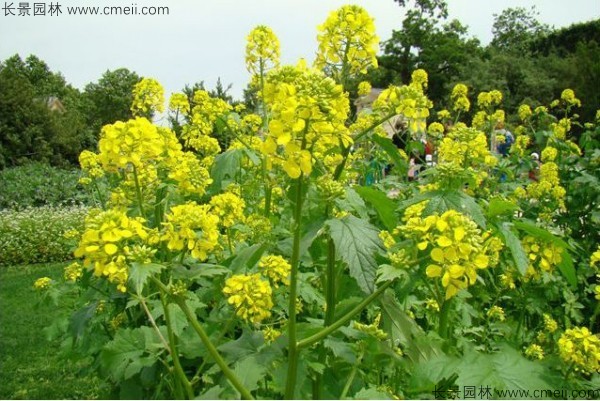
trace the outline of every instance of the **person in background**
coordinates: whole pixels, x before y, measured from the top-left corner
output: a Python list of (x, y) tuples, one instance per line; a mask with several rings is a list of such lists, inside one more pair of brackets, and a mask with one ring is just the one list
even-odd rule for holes
[[(501, 121), (497, 123), (495, 131), (495, 136), (497, 139), (496, 151), (504, 157), (507, 157), (510, 149), (514, 141), (514, 136), (510, 131), (505, 128), (505, 123)], [(504, 137), (504, 140), (498, 140), (499, 136)]]

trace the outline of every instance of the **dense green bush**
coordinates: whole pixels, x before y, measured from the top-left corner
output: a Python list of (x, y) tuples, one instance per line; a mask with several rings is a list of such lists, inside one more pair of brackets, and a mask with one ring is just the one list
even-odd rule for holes
[(52, 167), (43, 163), (36, 162), (21, 166), (10, 168), (0, 171), (0, 209), (14, 209), (21, 210), (29, 207), (48, 206), (68, 206), (86, 204), (90, 204), (92, 200), (89, 194), (78, 182), (80, 174), (78, 170), (66, 170)]
[(31, 208), (19, 211), (9, 210), (0, 211), (0, 265), (12, 265), (64, 261), (72, 258), (72, 250), (75, 244), (75, 240), (65, 238), (64, 234), (72, 230), (79, 230), (83, 229), (84, 217), (87, 212), (87, 208), (80, 206), (58, 208), (50, 207)]

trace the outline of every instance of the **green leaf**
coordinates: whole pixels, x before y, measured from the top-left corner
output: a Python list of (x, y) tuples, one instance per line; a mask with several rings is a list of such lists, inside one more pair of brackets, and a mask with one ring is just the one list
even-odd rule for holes
[(247, 269), (252, 268), (260, 259), (267, 248), (267, 244), (255, 244), (242, 250), (238, 252), (236, 257), (231, 261), (229, 266), (230, 270), (234, 273), (239, 273), (243, 272)]
[(179, 337), (183, 332), (184, 329), (188, 326), (188, 322), (186, 317), (182, 310), (175, 303), (171, 303), (167, 305), (169, 312), (171, 322), (171, 326), (173, 333)]
[(101, 352), (100, 357), (101, 367), (116, 381), (120, 381), (129, 378), (140, 371), (144, 367), (152, 365), (157, 359), (156, 355), (145, 355), (145, 346), (146, 340), (143, 330), (139, 329), (125, 329), (118, 331), (113, 340), (106, 344)]
[(149, 277), (154, 274), (160, 273), (160, 271), (166, 267), (163, 265), (154, 263), (142, 264), (135, 262), (130, 265), (129, 271), (129, 281), (132, 285), (135, 291), (140, 295), (146, 282)]
[(389, 290), (384, 292), (380, 298), (381, 309), (382, 311), (384, 326), (391, 335), (392, 340), (396, 341), (397, 340), (404, 344), (406, 344), (414, 338), (422, 336), (424, 333), (423, 331), (414, 320), (409, 317), (401, 308), (394, 296), (392, 292)]
[(222, 387), (218, 385), (217, 385), (207, 389), (207, 390), (201, 393), (196, 399), (205, 400), (216, 400), (221, 399), (221, 395), (225, 389)]
[(83, 307), (75, 312), (71, 317), (69, 321), (68, 329), (70, 334), (76, 339), (80, 338), (83, 334), (86, 326), (88, 322), (91, 318), (95, 316), (98, 302), (93, 302), (88, 305)]
[(353, 397), (353, 399), (364, 400), (387, 400), (392, 399), (389, 394), (379, 390), (374, 387), (370, 387), (368, 388), (364, 388), (357, 392)]
[(529, 262), (526, 254), (518, 237), (511, 231), (509, 223), (504, 223), (500, 225), (499, 224), (498, 229), (503, 238), (506, 245), (509, 249), (516, 266), (521, 275), (525, 275), (529, 265)]
[(267, 367), (259, 363), (252, 355), (251, 357), (246, 358), (235, 364), (234, 372), (244, 386), (248, 391), (252, 391), (258, 388), (258, 382), (262, 380), (264, 377)]
[(325, 223), (329, 228), (329, 234), (335, 244), (337, 257), (346, 262), (349, 268), (350, 274), (357, 282), (360, 288), (366, 293), (373, 293), (375, 286), (375, 278), (377, 269), (377, 265), (374, 254), (383, 248), (378, 235), (379, 230), (367, 222), (352, 215), (348, 215), (341, 219), (330, 219)]
[(381, 147), (390, 157), (394, 164), (399, 170), (400, 175), (403, 171), (407, 171), (408, 167), (406, 160), (402, 157), (400, 152), (398, 148), (390, 138), (383, 137), (376, 135), (372, 135), (371, 139)]
[(561, 255), (562, 260), (558, 265), (559, 270), (571, 286), (577, 286), (577, 278), (576, 273), (572, 259), (569, 252), (565, 248)]
[(498, 198), (492, 198), (489, 203), (487, 213), (488, 219), (502, 214), (508, 213), (512, 213), (519, 209), (518, 205), (512, 202)]
[(366, 205), (363, 199), (353, 188), (346, 187), (346, 194), (344, 198), (339, 198), (335, 200), (336, 206), (342, 210), (353, 212), (360, 216), (361, 218), (368, 219), (369, 217), (369, 210)]
[(568, 243), (553, 234), (545, 229), (539, 227), (533, 223), (525, 220), (520, 221), (515, 221), (514, 226), (520, 230), (524, 231), (533, 236), (542, 240), (551, 242), (556, 245), (564, 249), (570, 249)]
[[(548, 373), (542, 364), (527, 360), (519, 352), (507, 345), (502, 344), (499, 352), (492, 354), (487, 354), (472, 352), (465, 355), (462, 359), (459, 369), (459, 376), (457, 380), (458, 387), (467, 386), (489, 386), (494, 390), (528, 390), (543, 389), (552, 387), (542, 378)], [(495, 399), (499, 394), (493, 394)]]
[(218, 192), (223, 188), (223, 181), (228, 179), (232, 180), (239, 171), (243, 154), (243, 149), (231, 149), (216, 156), (211, 172), (211, 176), (213, 180), (209, 190), (210, 193)]
[(346, 362), (352, 364), (356, 363), (356, 357), (355, 353), (350, 344), (338, 339), (331, 337), (324, 340), (323, 345), (331, 350), (335, 356), (340, 358)]
[(173, 267), (172, 272), (172, 277), (175, 279), (194, 280), (199, 278), (206, 277), (210, 278), (216, 276), (226, 274), (230, 272), (228, 268), (218, 265), (206, 263), (198, 263), (200, 264), (195, 264), (187, 268), (183, 265), (177, 265)]
[(262, 332), (250, 331), (244, 331), (240, 337), (236, 340), (227, 342), (219, 346), (218, 349), (222, 352), (225, 359), (230, 362), (238, 361), (249, 356), (257, 353), (259, 349), (264, 343), (264, 338)]
[(388, 231), (392, 231), (398, 226), (398, 218), (395, 212), (396, 208), (396, 203), (383, 192), (370, 187), (355, 186), (354, 189), (365, 201), (371, 204), (377, 213), (381, 221)]

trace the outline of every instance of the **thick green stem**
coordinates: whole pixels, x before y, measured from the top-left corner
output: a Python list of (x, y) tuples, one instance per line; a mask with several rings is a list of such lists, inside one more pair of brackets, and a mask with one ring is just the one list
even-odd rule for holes
[(441, 338), (447, 339), (449, 335), (448, 331), (449, 327), (449, 313), (451, 306), (451, 298), (443, 302), (440, 312), (439, 325), (438, 333)]
[[(336, 274), (335, 245), (332, 239), (328, 237), (328, 252), (326, 276), (326, 312), (325, 316), (324, 327), (328, 327), (334, 322), (336, 301), (336, 285), (337, 279)], [(313, 388), (313, 399), (322, 399), (322, 374), (317, 374)], [(319, 352), (319, 363), (325, 365), (326, 355), (326, 349), (321, 345)]]
[(303, 175), (296, 180), (296, 190), (294, 218), (294, 232), (293, 247), (291, 265), (291, 274), (289, 296), (289, 311), (288, 334), (288, 368), (285, 395), (285, 399), (294, 399), (295, 388), (297, 375), (298, 354), (298, 350), (296, 338), (296, 320), (297, 310), (296, 306), (297, 300), (297, 287), (300, 253), (301, 223), (303, 196)]
[(382, 294), (393, 282), (389, 280), (350, 311), (329, 326), (315, 334), (302, 340), (297, 343), (297, 348), (300, 349), (307, 347), (316, 343), (327, 337), (330, 334), (334, 332), (363, 310), (367, 306)]
[(138, 203), (139, 212), (142, 217), (144, 216), (143, 201), (139, 180), (137, 172), (137, 168), (134, 166), (133, 167), (134, 178), (136, 194)]
[(172, 328), (172, 321), (166, 298), (166, 293), (161, 290), (160, 293), (161, 300), (163, 307), (164, 315), (167, 327), (167, 332), (169, 340), (171, 355), (173, 361), (175, 381), (179, 383), (184, 389), (188, 399), (194, 399), (194, 393), (190, 382), (184, 372), (179, 357), (176, 340)]
[[(239, 391), (243, 399), (253, 399), (251, 394), (240, 381), (233, 371), (229, 367), (216, 348), (198, 321), (195, 315), (191, 310), (183, 298), (179, 297), (174, 297), (174, 299), (177, 304), (184, 313), (187, 319), (200, 338), (202, 342), (223, 373), (234, 388)], [(159, 280), (153, 277), (152, 276), (152, 281), (162, 290), (168, 293), (168, 288)]]

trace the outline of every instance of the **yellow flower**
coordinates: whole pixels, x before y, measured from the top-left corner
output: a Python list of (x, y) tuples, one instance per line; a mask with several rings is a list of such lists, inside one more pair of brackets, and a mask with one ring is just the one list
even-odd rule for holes
[(285, 285), (289, 285), (289, 276), (291, 269), (291, 265), (283, 257), (275, 255), (266, 255), (261, 258), (258, 265), (260, 270), (263, 275), (269, 278), (273, 281), (273, 284), (277, 287), (280, 282)]
[(504, 321), (505, 319), (504, 309), (498, 306), (492, 306), (487, 312), (487, 314), (486, 314), (488, 318), (493, 319), (500, 321)]
[(372, 88), (370, 83), (367, 81), (363, 81), (359, 83), (358, 88), (358, 94), (359, 96), (363, 96), (369, 94)]
[(65, 280), (70, 281), (76, 281), (83, 276), (83, 266), (79, 263), (78, 262), (74, 262), (64, 268), (64, 276)]
[(549, 146), (547, 146), (542, 152), (541, 157), (541, 161), (544, 162), (550, 162), (555, 160), (558, 154), (558, 152), (556, 148)]
[(134, 97), (131, 109), (134, 115), (143, 115), (147, 113), (162, 112), (164, 111), (164, 90), (158, 81), (151, 78), (144, 78), (135, 85), (133, 92)]
[(192, 256), (198, 260), (203, 261), (207, 259), (210, 252), (214, 250), (218, 243), (219, 232), (218, 229), (219, 217), (210, 212), (210, 205), (198, 205), (194, 202), (189, 202), (185, 204), (172, 207), (169, 212), (165, 216), (166, 220), (163, 224), (164, 230), (161, 240), (166, 241), (168, 249), (178, 251), (183, 250), (190, 251)]
[(495, 255), (498, 251), (494, 247), (488, 246), (476, 225), (471, 219), (454, 210), (450, 210), (440, 215), (431, 215), (424, 218), (420, 217), (411, 217), (406, 220), (406, 224), (396, 229), (399, 233), (416, 240), (418, 250), (425, 251), (432, 261), (426, 268), (426, 275), (431, 278), (440, 278), (442, 285), (446, 290), (446, 299), (453, 297), (460, 290), (474, 284), (477, 280), (477, 270), (488, 268), (497, 261)]
[(261, 279), (260, 273), (249, 275), (241, 274), (235, 275), (226, 280), (225, 286), (222, 291), (228, 298), (228, 303), (234, 306), (236, 311), (236, 315), (247, 321), (254, 323), (258, 323), (270, 317), (273, 306), (272, 295), (272, 290), (268, 282)]
[(593, 335), (586, 327), (577, 327), (567, 330), (563, 333), (558, 341), (559, 355), (568, 366), (574, 364), (576, 370), (590, 374), (596, 372), (600, 372), (600, 340), (597, 335)]
[(315, 64), (317, 68), (332, 68), (339, 72), (345, 67), (350, 75), (361, 73), (365, 74), (370, 66), (377, 67), (376, 53), (378, 49), (379, 39), (375, 33), (375, 27), (373, 19), (362, 7), (355, 5), (346, 5), (331, 13), (325, 23), (318, 27), (319, 33), (317, 38), (319, 46)]
[(145, 220), (141, 218), (130, 218), (122, 211), (114, 209), (103, 211), (92, 209), (86, 218), (85, 225), (85, 230), (80, 240), (78, 248), (74, 252), (75, 257), (84, 257), (83, 266), (94, 267), (94, 275), (98, 277), (106, 277), (111, 283), (115, 283), (119, 291), (126, 292), (126, 285), (128, 277), (128, 256), (129, 246), (138, 241), (151, 243), (155, 242), (155, 238), (143, 224)]
[(244, 214), (245, 204), (244, 200), (234, 193), (226, 192), (225, 193), (213, 196), (210, 201), (210, 205), (212, 206), (212, 212), (217, 216), (218, 216), (223, 227), (228, 228), (239, 222), (244, 222)]
[(247, 37), (246, 54), (246, 66), (248, 71), (253, 74), (265, 74), (268, 70), (279, 66), (280, 48), (280, 44), (278, 38), (270, 28), (266, 26), (260, 25), (252, 30)]
[(41, 290), (49, 288), (50, 284), (52, 283), (52, 279), (48, 277), (41, 277), (43, 278), (38, 278), (34, 283), (34, 288), (37, 290)]
[(575, 106), (580, 107), (581, 105), (581, 101), (575, 97), (575, 92), (571, 89), (565, 89), (561, 94), (561, 100), (562, 100), (569, 106)]
[(529, 105), (524, 104), (519, 106), (518, 111), (518, 115), (521, 121), (525, 121), (530, 117), (532, 116), (532, 111)]
[(268, 166), (281, 166), (291, 178), (298, 178), (301, 174), (308, 175), (312, 172), (313, 157), (325, 158), (325, 154), (340, 153), (342, 146), (346, 147), (353, 143), (345, 124), (349, 109), (348, 95), (333, 80), (324, 76), (321, 72), (301, 66), (294, 67), (286, 66), (267, 74), (264, 91), (264, 100), (271, 113), (271, 120), (261, 150), (267, 158)]
[(270, 343), (274, 341), (281, 335), (280, 331), (269, 326), (263, 330), (263, 334), (264, 338), (267, 343)]
[(558, 324), (557, 323), (551, 316), (547, 314), (543, 314), (544, 326), (545, 330), (550, 333), (554, 333), (558, 328)]
[(525, 354), (528, 358), (533, 359), (542, 360), (544, 357), (544, 353), (542, 347), (537, 344), (532, 344), (525, 349)]
[(187, 96), (183, 93), (173, 93), (170, 98), (169, 104), (169, 108), (172, 112), (176, 113), (180, 113), (183, 115), (188, 115), (190, 111), (190, 105)]
[(457, 112), (468, 112), (470, 109), (470, 102), (467, 95), (468, 93), (468, 89), (466, 85), (460, 83), (455, 85), (451, 93), (452, 109)]

